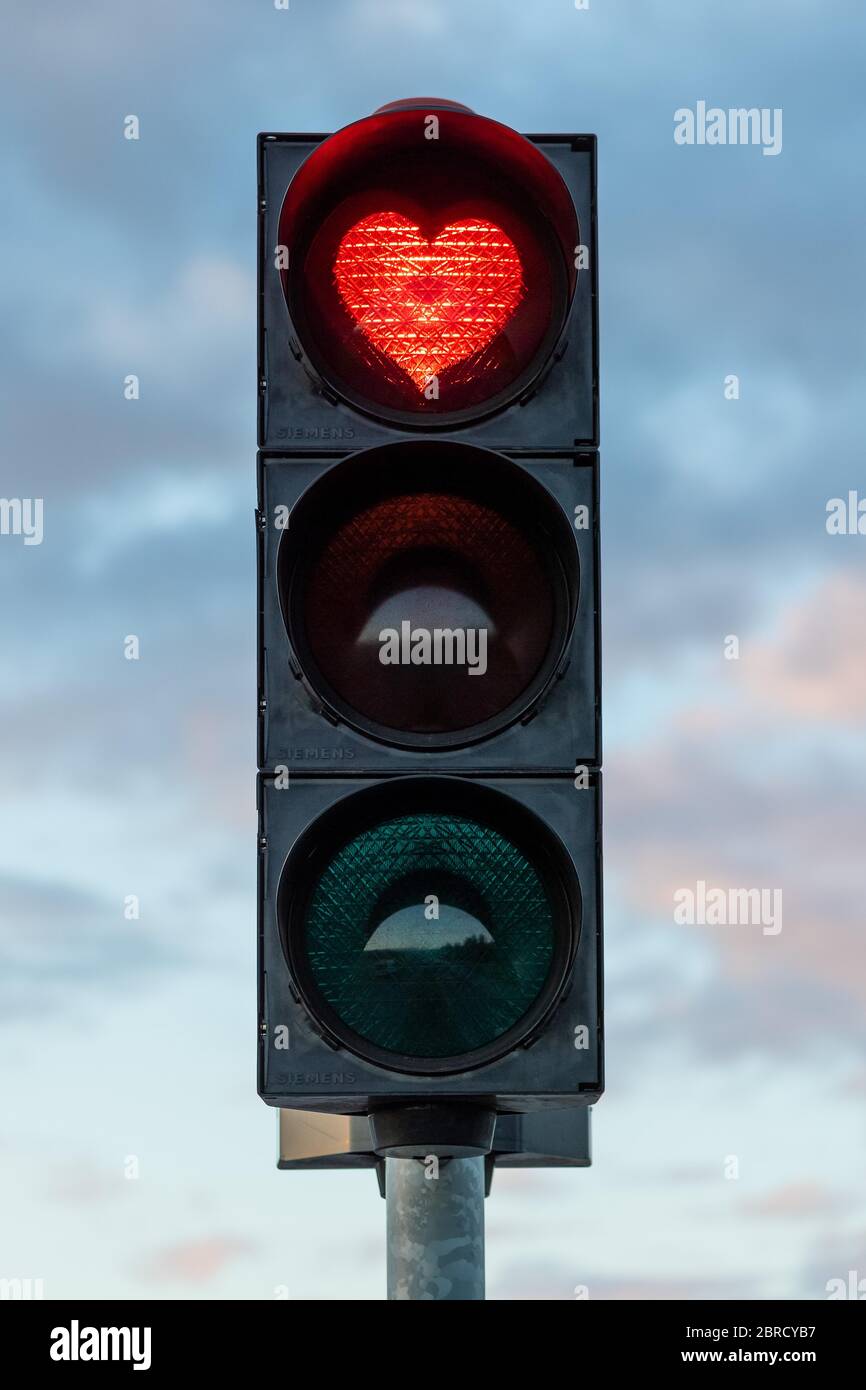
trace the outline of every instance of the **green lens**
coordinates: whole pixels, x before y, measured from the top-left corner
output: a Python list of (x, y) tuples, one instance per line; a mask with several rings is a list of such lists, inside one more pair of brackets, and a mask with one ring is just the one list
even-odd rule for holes
[(535, 1003), (551, 971), (555, 944), (553, 910), (542, 880), (527, 856), (499, 831), (465, 816), (431, 812), (410, 814), (383, 821), (344, 844), (321, 873), (310, 896), (304, 927), (305, 952), (312, 981), (344, 1026), (379, 1049), (411, 1057), (437, 1059), (463, 1055), (488, 1046), (516, 1025)]

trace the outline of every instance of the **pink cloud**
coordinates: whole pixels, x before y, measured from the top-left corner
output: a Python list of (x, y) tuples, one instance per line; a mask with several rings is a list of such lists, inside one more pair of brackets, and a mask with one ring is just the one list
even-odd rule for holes
[(816, 1182), (804, 1181), (797, 1183), (790, 1183), (770, 1191), (758, 1198), (751, 1200), (745, 1204), (745, 1209), (752, 1215), (763, 1217), (790, 1218), (795, 1217), (807, 1218), (829, 1214), (839, 1209), (841, 1202), (831, 1193)]
[(788, 608), (775, 636), (759, 645), (741, 647), (740, 670), (749, 691), (758, 702), (806, 720), (838, 720), (860, 723), (866, 719), (866, 662), (862, 659), (866, 638), (866, 577), (837, 573), (821, 584), (802, 604)]
[(144, 1274), (147, 1279), (159, 1282), (177, 1282), (200, 1283), (213, 1279), (219, 1274), (236, 1258), (249, 1252), (252, 1248), (249, 1241), (232, 1237), (212, 1236), (180, 1243), (155, 1253), (147, 1263)]
[[(761, 1046), (771, 1032), (820, 1042), (834, 1036), (860, 1040), (866, 995), (866, 953), (863, 946), (863, 845), (866, 834), (866, 805), (856, 744), (849, 763), (829, 747), (826, 760), (812, 742), (797, 744), (797, 737), (818, 715), (834, 722), (866, 712), (866, 665), (861, 656), (866, 615), (866, 582), (836, 576), (780, 623), (780, 639), (750, 655), (743, 647), (741, 697), (730, 700), (730, 686), (675, 713), (651, 740), (609, 757), (605, 803), (607, 867), (638, 924), (647, 919), (670, 922), (671, 931), (713, 945), (721, 983), (753, 992), (755, 1028), (763, 1018)], [(779, 936), (763, 934), (760, 925), (718, 926), (674, 924), (674, 892), (695, 886), (700, 879), (712, 887), (782, 889), (783, 927)], [(692, 1028), (689, 998), (681, 1004)], [(795, 994), (803, 1000), (799, 1013), (791, 1001)]]

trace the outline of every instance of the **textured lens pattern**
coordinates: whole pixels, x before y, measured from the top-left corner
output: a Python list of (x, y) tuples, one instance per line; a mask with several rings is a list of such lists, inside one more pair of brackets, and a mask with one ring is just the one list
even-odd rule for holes
[(362, 833), (339, 850), (320, 876), (311, 896), (304, 928), (304, 945), (313, 981), (343, 1024), (378, 1048), (411, 1057), (437, 1059), (458, 1056), (489, 1045), (520, 1021), (536, 1000), (548, 977), (554, 953), (553, 912), (539, 873), (517, 846), (496, 830), (464, 816), (432, 812), (398, 816)]
[(470, 218), (451, 223), (430, 241), (410, 219), (390, 210), (365, 216), (343, 236), (334, 264), (335, 284), (355, 324), (371, 345), (405, 372), (421, 393), (446, 369), (470, 357), (481, 367), (477, 356), (509, 322), (524, 294), (522, 266), (517, 250), (506, 234), (488, 219)]
[[(494, 718), (520, 697), (534, 679), (550, 649), (554, 632), (554, 596), (543, 558), (526, 533), (495, 508), (455, 494), (420, 492), (385, 498), (338, 525), (313, 563), (304, 600), (305, 631), (318, 671), (347, 706), (385, 728), (416, 733), (440, 733), (469, 728)], [(380, 633), (405, 621), (429, 629), (484, 629), (487, 667), (483, 675), (469, 676), (465, 666), (384, 666), (380, 660)]]
[(415, 150), (388, 167), (383, 183), (362, 193), (356, 186), (308, 221), (291, 257), (285, 285), (292, 319), (315, 368), (331, 386), (363, 408), (423, 421), (497, 406), (523, 390), (548, 356), (564, 320), (567, 298), (562, 249), (551, 240), (550, 224), (541, 211), (473, 162), (460, 168)]

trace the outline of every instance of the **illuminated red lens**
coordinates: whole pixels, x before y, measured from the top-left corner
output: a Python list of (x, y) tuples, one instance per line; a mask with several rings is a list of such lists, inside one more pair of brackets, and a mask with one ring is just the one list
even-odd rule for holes
[(560, 340), (575, 283), (574, 248), (580, 237), (571, 197), (556, 169), (533, 144), (502, 126), (463, 111), (440, 110), (438, 139), (425, 139), (423, 112), (403, 110), (368, 117), (325, 141), (307, 159), (289, 185), (281, 211), (279, 241), (289, 249), (283, 281), (292, 329), (308, 360), (328, 388), (362, 411), (411, 426), (451, 426), (493, 411), (529, 390)]
[(524, 295), (523, 271), (518, 251), (505, 232), (485, 218), (468, 218), (450, 223), (430, 241), (408, 217), (387, 210), (364, 217), (344, 234), (333, 265), (336, 284), (345, 307), (371, 344), (404, 371), (422, 393), (443, 371), (484, 349), (508, 323)]

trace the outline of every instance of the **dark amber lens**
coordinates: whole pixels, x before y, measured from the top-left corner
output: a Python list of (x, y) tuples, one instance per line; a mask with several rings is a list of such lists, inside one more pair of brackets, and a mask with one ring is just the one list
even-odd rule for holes
[(458, 747), (483, 739), (525, 714), (550, 683), (567, 650), (579, 591), (578, 553), (568, 515), (531, 471), (493, 452), (461, 444), (420, 441), (363, 451), (323, 472), (294, 506), (278, 558), (280, 592), (291, 643), (309, 685), (331, 713), (378, 739), (406, 747)]
[(532, 540), (492, 506), (453, 493), (428, 491), (385, 497), (344, 521), (329, 537), (311, 567), (304, 606), (307, 640), (318, 670), (343, 702), (374, 723), (397, 730), (434, 734), (472, 727), (494, 718), (515, 701), (535, 677), (550, 646), (554, 624), (554, 593), (545, 563)]

